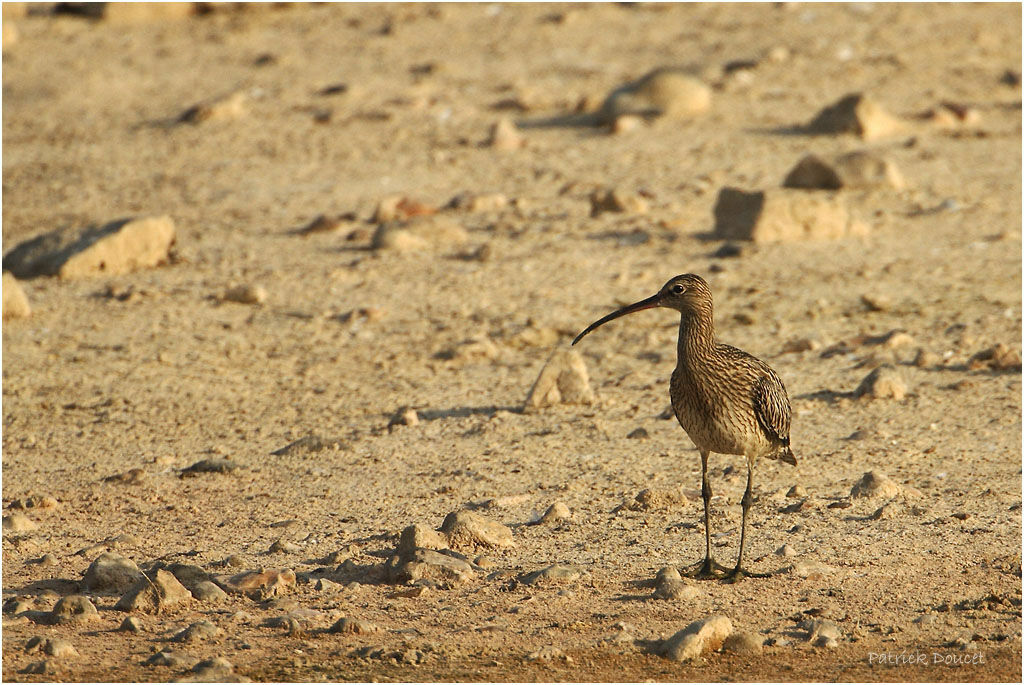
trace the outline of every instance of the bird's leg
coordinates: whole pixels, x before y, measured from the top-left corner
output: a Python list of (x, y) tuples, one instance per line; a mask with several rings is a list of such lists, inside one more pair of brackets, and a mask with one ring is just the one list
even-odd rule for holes
[(707, 579), (721, 577), (715, 572), (725, 570), (722, 566), (715, 562), (711, 555), (710, 544), (710, 502), (712, 493), (707, 474), (708, 451), (701, 451), (702, 473), (702, 496), (704, 508), (704, 518), (706, 549), (705, 558), (698, 568), (686, 574), (697, 579)]
[(735, 582), (747, 576), (754, 577), (768, 577), (769, 574), (754, 573), (746, 571), (742, 566), (742, 562), (745, 540), (745, 534), (748, 512), (753, 500), (752, 495), (752, 480), (753, 466), (752, 462), (748, 457), (747, 461), (748, 471), (747, 483), (744, 495), (741, 501), (742, 511), (741, 536), (739, 546), (739, 553), (736, 566), (725, 578), (728, 581)]

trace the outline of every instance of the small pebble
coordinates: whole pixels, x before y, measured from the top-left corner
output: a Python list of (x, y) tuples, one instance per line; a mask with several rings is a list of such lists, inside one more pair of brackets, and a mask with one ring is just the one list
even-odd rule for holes
[(727, 637), (723, 643), (722, 647), (723, 651), (744, 655), (760, 655), (763, 650), (763, 638), (757, 634), (745, 631), (736, 631)]
[(207, 620), (201, 620), (190, 625), (175, 635), (172, 640), (179, 642), (188, 642), (207, 641), (216, 637), (222, 632), (216, 625)]
[(784, 544), (774, 551), (776, 555), (786, 557), (793, 557), (798, 554), (796, 550), (789, 544)]
[(245, 304), (262, 304), (267, 300), (268, 294), (265, 288), (259, 285), (245, 284), (228, 288), (224, 293), (222, 299), (227, 301)]
[(134, 616), (129, 616), (124, 619), (119, 627), (120, 631), (139, 633), (143, 631), (143, 625), (140, 619)]
[(807, 491), (803, 486), (799, 485), (793, 485), (786, 494), (786, 497), (792, 498), (803, 497), (807, 497)]
[(549, 507), (540, 519), (539, 523), (551, 523), (563, 520), (568, 520), (571, 516), (571, 512), (566, 504), (562, 502), (555, 502)]
[(191, 592), (194, 598), (203, 602), (212, 602), (224, 600), (228, 597), (227, 593), (216, 584), (208, 580), (203, 580), (198, 582), (192, 587)]
[(294, 542), (278, 539), (269, 547), (269, 553), (297, 553), (301, 551), (301, 547)]

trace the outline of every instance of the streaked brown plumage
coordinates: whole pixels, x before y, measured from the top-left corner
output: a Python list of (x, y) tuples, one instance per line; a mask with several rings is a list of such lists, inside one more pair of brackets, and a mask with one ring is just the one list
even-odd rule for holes
[(737, 564), (727, 577), (733, 579), (747, 575), (742, 566), (747, 514), (752, 501), (752, 474), (757, 459), (764, 457), (796, 464), (789, 440), (791, 409), (785, 387), (776, 373), (764, 362), (734, 347), (716, 342), (714, 330), (712, 296), (707, 283), (699, 275), (685, 274), (670, 279), (654, 296), (620, 309), (593, 323), (577, 336), (573, 344), (602, 324), (630, 313), (656, 307), (668, 307), (680, 312), (677, 365), (671, 377), (670, 394), (673, 410), (679, 422), (701, 454), (706, 552), (704, 560), (694, 575), (701, 578), (719, 577), (714, 571), (722, 569), (711, 557), (710, 546), (709, 510), (712, 493), (707, 477), (707, 463), (710, 453), (743, 455), (747, 462), (747, 485), (742, 501), (742, 526)]

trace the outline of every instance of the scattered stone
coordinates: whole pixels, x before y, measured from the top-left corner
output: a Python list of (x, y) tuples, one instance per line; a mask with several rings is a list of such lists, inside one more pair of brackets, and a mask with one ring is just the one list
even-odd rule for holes
[(731, 634), (733, 629), (731, 619), (721, 615), (714, 615), (694, 622), (678, 632), (663, 643), (662, 652), (669, 659), (681, 662), (689, 662), (703, 655), (721, 648), (727, 637)]
[(182, 471), (181, 474), (184, 477), (204, 473), (230, 473), (240, 468), (239, 464), (231, 460), (222, 458), (213, 458), (209, 459), (204, 459), (196, 462)]
[(214, 624), (206, 619), (193, 623), (186, 628), (176, 634), (172, 639), (178, 642), (187, 642), (208, 641), (218, 636), (223, 631)]
[(900, 486), (881, 471), (873, 470), (865, 473), (862, 477), (851, 489), (851, 497), (858, 497), (892, 499), (900, 494), (901, 490)]
[(486, 193), (482, 194), (462, 193), (451, 200), (448, 206), (455, 209), (476, 213), (481, 212), (496, 212), (506, 208), (510, 202), (506, 195), (499, 193)]
[(24, 510), (37, 509), (47, 509), (56, 508), (59, 503), (54, 497), (47, 495), (42, 495), (34, 494), (26, 497), (16, 499), (10, 505), (12, 509), (20, 509)]
[(923, 614), (914, 620), (913, 623), (922, 626), (928, 626), (933, 625), (938, 622), (938, 617), (934, 614)]
[(103, 226), (74, 230), (58, 230), (21, 243), (3, 257), (3, 266), (19, 278), (31, 278), (43, 275), (56, 275), (62, 278), (120, 274), (155, 266), (166, 261), (175, 237), (174, 222), (166, 216), (121, 220)]
[(907, 386), (901, 375), (893, 365), (885, 364), (875, 369), (865, 377), (853, 394), (857, 397), (866, 397), (872, 399), (894, 399), (899, 401), (905, 398), (907, 393)]
[(450, 585), (463, 583), (474, 578), (475, 574), (470, 564), (463, 560), (429, 549), (416, 549), (407, 559), (394, 558), (398, 563), (394, 566), (388, 566), (392, 582), (401, 583), (416, 583), (420, 582), (435, 583)]
[(397, 550), (399, 555), (403, 560), (410, 559), (417, 549), (429, 549), (436, 550), (449, 549), (448, 540), (440, 533), (422, 524), (413, 524), (405, 528), (401, 533)]
[(467, 231), (459, 224), (447, 217), (435, 215), (433, 216), (416, 216), (404, 221), (387, 222), (379, 225), (371, 240), (371, 248), (381, 250), (390, 250), (407, 253), (414, 252), (426, 252), (464, 244), (469, 238)]
[(25, 647), (25, 651), (30, 654), (40, 652), (58, 658), (71, 658), (78, 657), (79, 653), (71, 643), (66, 640), (59, 638), (44, 638), (40, 636), (35, 636), (29, 640)]
[(807, 132), (814, 134), (854, 134), (865, 140), (874, 140), (895, 135), (901, 132), (903, 128), (902, 122), (896, 117), (887, 112), (882, 106), (869, 97), (861, 93), (853, 93), (845, 96), (833, 104), (821, 110), (807, 126)]
[(142, 468), (134, 468), (120, 474), (116, 474), (103, 478), (104, 482), (114, 483), (128, 485), (138, 485), (143, 483), (148, 479), (148, 475)]
[(647, 430), (642, 427), (638, 427), (626, 435), (627, 439), (645, 439), (649, 438), (649, 434)]
[(26, 295), (21, 285), (12, 273), (4, 271), (2, 277), (2, 319), (6, 321), (11, 319), (28, 317), (31, 313), (31, 308)]
[(343, 585), (330, 580), (326, 578), (318, 578), (314, 585), (314, 589), (320, 592), (336, 593), (344, 589)]
[(47, 553), (38, 559), (38, 563), (43, 566), (52, 566), (57, 564), (57, 560), (56, 556), (50, 553)]
[(271, 569), (259, 571), (247, 571), (225, 579), (218, 577), (215, 581), (226, 591), (238, 594), (242, 594), (259, 599), (265, 599), (283, 594), (290, 588), (294, 587), (296, 583), (296, 573), (291, 569)]
[(227, 593), (212, 581), (204, 580), (195, 584), (190, 591), (194, 598), (202, 602), (216, 602), (224, 600), (228, 597)]
[(925, 348), (919, 348), (914, 359), (914, 365), (919, 368), (932, 368), (940, 365), (943, 359), (937, 354), (924, 349)]
[(906, 186), (902, 175), (890, 160), (867, 151), (857, 151), (842, 155), (830, 164), (811, 153), (800, 160), (783, 181), (783, 188), (809, 189), (836, 190), (841, 188), (862, 189), (883, 188), (902, 189)]
[(188, 108), (179, 117), (179, 122), (195, 124), (211, 121), (226, 121), (241, 118), (246, 114), (246, 94), (242, 91), (237, 91), (211, 99)]
[(571, 656), (566, 655), (562, 649), (549, 645), (547, 645), (527, 655), (525, 660), (534, 662), (539, 661), (547, 662), (554, 661), (561, 661), (570, 664), (575, 663)]
[(921, 114), (919, 118), (937, 128), (945, 130), (959, 129), (966, 127), (977, 126), (981, 121), (981, 115), (977, 108), (967, 105), (950, 102), (943, 102), (936, 107)]
[(401, 195), (391, 195), (380, 200), (372, 216), (371, 221), (378, 224), (405, 221), (415, 217), (433, 215), (439, 210), (436, 206)]
[(539, 519), (539, 523), (544, 524), (551, 524), (563, 520), (567, 520), (571, 518), (571, 513), (569, 507), (563, 502), (559, 501), (552, 504)]
[(510, 151), (519, 149), (524, 147), (526, 142), (513, 122), (507, 118), (502, 118), (492, 126), (487, 140), (486, 145), (498, 151)]
[(74, 624), (85, 623), (99, 618), (98, 612), (94, 604), (87, 598), (81, 595), (69, 595), (59, 599), (50, 613), (51, 622), (58, 624)]
[(591, 217), (597, 217), (606, 212), (644, 214), (648, 212), (649, 208), (648, 202), (639, 194), (626, 192), (616, 189), (599, 189), (590, 194), (591, 212)]
[(235, 673), (233, 665), (226, 659), (222, 657), (217, 657), (212, 659), (201, 661), (192, 668), (193, 675), (182, 679), (182, 682), (253, 682), (248, 678)]
[(830, 620), (824, 619), (809, 619), (801, 622), (799, 627), (807, 631), (806, 640), (817, 647), (834, 648), (838, 646), (838, 641), (841, 636), (841, 632), (837, 624)]
[(655, 599), (662, 599), (676, 601), (689, 601), (700, 595), (700, 590), (693, 584), (683, 579), (675, 567), (664, 567), (656, 574), (652, 596)]
[(590, 386), (588, 373), (582, 357), (575, 349), (559, 349), (554, 352), (545, 365), (529, 393), (526, 402), (526, 409), (538, 409), (562, 403), (575, 404), (591, 404), (594, 400), (594, 393)]
[(868, 234), (868, 225), (852, 217), (840, 195), (807, 193), (799, 190), (780, 188), (749, 192), (731, 187), (725, 187), (720, 190), (714, 209), (714, 238), (730, 240), (749, 240), (755, 242), (785, 242), (806, 240), (837, 239), (851, 236), (862, 237)]
[(285, 553), (294, 554), (301, 551), (301, 547), (294, 542), (278, 539), (269, 548), (268, 553)]
[(146, 660), (146, 664), (158, 666), (167, 666), (175, 668), (189, 668), (194, 661), (185, 656), (166, 649), (152, 655)]
[(192, 592), (199, 583), (209, 580), (209, 575), (203, 568), (196, 565), (180, 563), (173, 563), (166, 567), (166, 570), (172, 573), (179, 582)]
[(59, 671), (57, 664), (51, 659), (41, 661), (33, 662), (27, 665), (20, 673), (47, 675), (56, 675)]
[(597, 115), (599, 123), (611, 125), (620, 117), (626, 115), (638, 116), (646, 119), (663, 118), (673, 120), (688, 119), (707, 111), (711, 104), (711, 89), (704, 83), (678, 69), (670, 68), (659, 68), (634, 81), (613, 90), (605, 100)]
[(655, 487), (646, 489), (637, 494), (632, 502), (624, 503), (623, 508), (634, 510), (643, 510), (648, 511), (673, 509), (687, 504), (688, 500), (681, 485), (673, 487)]
[(815, 351), (821, 347), (821, 343), (815, 339), (805, 338), (800, 338), (787, 341), (783, 346), (780, 352), (781, 354), (796, 353), (800, 353), (810, 351)]
[(95, 592), (103, 592), (108, 591), (120, 593), (124, 593), (142, 578), (142, 573), (136, 563), (114, 552), (104, 552), (91, 563), (84, 575), (84, 584), (86, 589)]
[(2, 517), (2, 529), (6, 532), (16, 533), (33, 531), (39, 528), (38, 524), (23, 514), (15, 512)]
[(379, 626), (369, 621), (356, 619), (349, 617), (343, 617), (338, 620), (330, 627), (328, 632), (345, 634), (368, 635), (375, 634), (382, 631)]
[(459, 511), (448, 514), (442, 523), (440, 530), (447, 536), (448, 543), (452, 548), (467, 547), (474, 548), (479, 546), (486, 547), (509, 547), (514, 545), (512, 531), (506, 526), (469, 511)]
[(807, 492), (805, 488), (799, 484), (792, 486), (786, 494), (786, 497), (790, 498), (805, 497), (807, 496)]
[(972, 370), (988, 369), (999, 370), (1015, 370), (1020, 372), (1022, 368), (1021, 355), (1001, 342), (992, 347), (975, 354), (967, 361), (967, 369)]
[(115, 609), (128, 612), (137, 610), (146, 613), (159, 613), (170, 607), (189, 602), (193, 599), (191, 594), (175, 577), (172, 573), (163, 569), (158, 569), (150, 575), (146, 575), (124, 594), (115, 605)]
[(889, 311), (892, 307), (892, 300), (887, 295), (869, 293), (861, 295), (861, 302), (867, 307), (869, 311), (878, 312)]
[(126, 632), (140, 633), (143, 631), (144, 627), (140, 619), (135, 616), (128, 616), (121, 623), (118, 630)]
[(579, 579), (582, 574), (580, 569), (570, 566), (559, 564), (555, 564), (521, 576), (520, 581), (526, 585), (541, 585), (570, 582)]
[(262, 285), (245, 284), (230, 287), (225, 290), (222, 296), (222, 301), (234, 302), (244, 304), (262, 304), (267, 301), (268, 293)]
[(896, 518), (904, 509), (898, 504), (894, 502), (888, 502), (876, 510), (869, 518), (871, 520), (890, 520)]
[(408, 406), (404, 406), (399, 408), (389, 420), (388, 425), (388, 431), (391, 432), (398, 426), (415, 426), (419, 424), (419, 418), (418, 414), (414, 408)]
[(722, 647), (723, 651), (748, 656), (760, 655), (763, 650), (763, 639), (758, 635), (754, 633), (745, 631), (738, 631), (729, 635), (723, 643)]
[(776, 555), (786, 557), (792, 557), (797, 556), (797, 552), (792, 546), (787, 543), (779, 547), (775, 552)]

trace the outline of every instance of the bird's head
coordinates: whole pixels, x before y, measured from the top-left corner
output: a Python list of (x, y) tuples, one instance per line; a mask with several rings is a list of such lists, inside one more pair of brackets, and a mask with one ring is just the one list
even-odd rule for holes
[(572, 344), (574, 345), (588, 333), (607, 322), (625, 315), (650, 308), (664, 307), (676, 310), (685, 316), (712, 315), (712, 297), (707, 283), (701, 276), (694, 274), (683, 274), (674, 277), (664, 284), (655, 295), (622, 308), (592, 323), (575, 338)]

